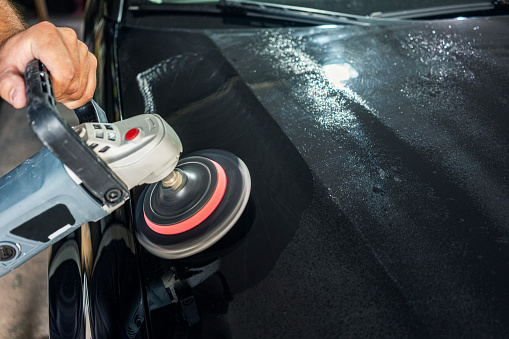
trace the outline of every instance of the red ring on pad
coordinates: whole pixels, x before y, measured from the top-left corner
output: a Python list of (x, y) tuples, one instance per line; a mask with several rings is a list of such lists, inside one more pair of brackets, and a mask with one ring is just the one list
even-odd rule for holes
[(227, 178), (224, 169), (219, 164), (212, 160), (208, 159), (213, 163), (217, 171), (217, 184), (214, 193), (206, 204), (196, 214), (185, 220), (176, 224), (164, 225), (155, 224), (148, 219), (144, 210), (144, 219), (150, 229), (157, 233), (165, 235), (171, 235), (183, 233), (197, 226), (210, 216), (220, 203), (226, 190), (227, 182)]

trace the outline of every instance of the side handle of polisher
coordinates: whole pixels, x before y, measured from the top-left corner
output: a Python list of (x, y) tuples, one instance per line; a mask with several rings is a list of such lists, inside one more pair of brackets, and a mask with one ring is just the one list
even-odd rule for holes
[(50, 75), (45, 66), (39, 60), (32, 60), (27, 66), (25, 73), (25, 79), (27, 102), (27, 115), (31, 128), (45, 146), (68, 168), (81, 180), (83, 186), (102, 204), (111, 211), (128, 199), (129, 195), (128, 189), (122, 181), (85, 143), (71, 128), (60, 115), (56, 107)]
[(29, 63), (25, 72), (25, 78), (27, 98), (27, 114), (31, 127), (45, 146), (35, 155), (0, 179), (0, 276), (4, 275), (79, 227), (86, 222), (99, 220), (123, 203), (128, 197), (128, 190), (121, 180), (93, 153), (60, 116), (56, 108), (49, 73), (39, 61), (35, 60)]

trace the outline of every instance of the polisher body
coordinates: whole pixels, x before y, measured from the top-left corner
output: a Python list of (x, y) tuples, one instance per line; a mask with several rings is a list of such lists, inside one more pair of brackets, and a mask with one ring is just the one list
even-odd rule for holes
[[(101, 219), (123, 204), (124, 199), (113, 207), (99, 203), (84, 186), (81, 178), (44, 147), (41, 151), (0, 179), (0, 276), (4, 275), (22, 264), (35, 255), (80, 227), (84, 223)], [(182, 150), (182, 145), (175, 131), (158, 115), (140, 115), (117, 123), (84, 123), (74, 128), (78, 135), (86, 144), (122, 181), (130, 189), (138, 185), (157, 182), (170, 174), (177, 164)]]
[[(251, 183), (247, 166), (232, 153), (221, 151), (207, 151), (180, 163), (181, 168), (173, 172), (179, 161), (182, 145), (176, 132), (158, 114), (144, 114), (114, 123), (107, 123), (104, 112), (92, 101), (75, 111), (83, 123), (72, 129), (61, 117), (55, 105), (50, 74), (41, 62), (34, 60), (28, 64), (25, 74), (28, 119), (33, 130), (45, 146), (40, 152), (0, 179), (0, 276), (17, 267), (52, 244), (63, 238), (86, 222), (99, 220), (121, 206), (129, 197), (129, 189), (142, 184), (150, 184), (148, 198), (142, 199), (143, 221), (138, 224), (137, 234), (141, 244), (155, 254), (166, 258), (185, 257), (206, 249), (224, 236), (240, 217), (249, 199)], [(156, 241), (146, 240), (150, 232), (155, 233)]]
[(104, 123), (86, 123), (76, 126), (75, 130), (86, 143), (130, 189), (138, 185), (158, 182), (168, 176), (177, 165), (182, 149), (181, 141), (175, 131), (157, 114), (142, 114), (129, 119), (110, 124)]

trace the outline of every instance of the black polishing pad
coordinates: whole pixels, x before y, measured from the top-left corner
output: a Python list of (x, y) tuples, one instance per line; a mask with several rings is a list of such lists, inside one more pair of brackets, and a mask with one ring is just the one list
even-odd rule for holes
[(224, 236), (233, 226), (243, 212), (249, 198), (251, 183), (249, 172), (245, 164), (238, 158), (230, 152), (218, 150), (207, 150), (194, 153), (181, 160), (175, 169), (182, 174), (183, 183), (176, 189), (164, 187), (161, 183), (151, 184), (141, 195), (136, 211), (136, 221), (137, 235), (140, 242), (148, 251), (157, 256), (169, 259), (175, 259), (187, 257), (202, 251), (211, 246)]
[(165, 225), (168, 227), (181, 224), (193, 216), (199, 213), (210, 201), (217, 188), (218, 180), (218, 174), (215, 164), (208, 158), (192, 156), (184, 159), (180, 161), (176, 170), (181, 173), (183, 180), (181, 186), (176, 189), (169, 187), (165, 187), (159, 182), (149, 187), (146, 193), (147, 197), (144, 200), (143, 209), (146, 217), (153, 223), (161, 226)]

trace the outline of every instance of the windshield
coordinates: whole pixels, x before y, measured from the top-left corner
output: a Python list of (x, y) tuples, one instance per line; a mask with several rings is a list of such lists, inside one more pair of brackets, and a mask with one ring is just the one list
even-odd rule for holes
[[(468, 0), (331, 0), (321, 1), (299, 0), (271, 0), (262, 2), (265, 3), (277, 4), (295, 6), (307, 8), (365, 16), (380, 12), (390, 12), (412, 10), (435, 7), (451, 6), (455, 6), (490, 3), (490, 1)], [(217, 3), (221, 1), (215, 0), (146, 0), (151, 3), (156, 4), (194, 4)]]

